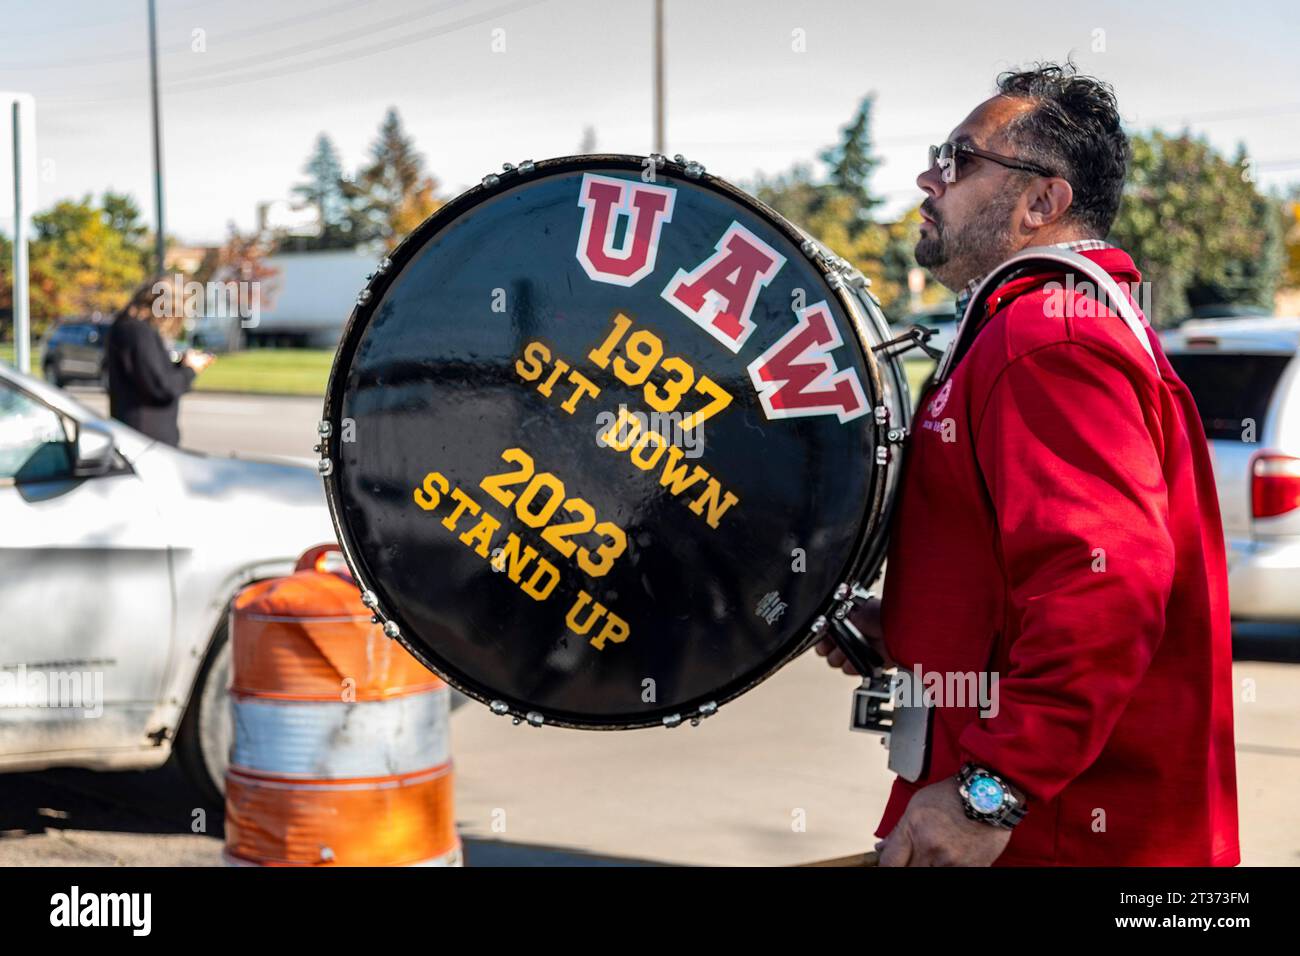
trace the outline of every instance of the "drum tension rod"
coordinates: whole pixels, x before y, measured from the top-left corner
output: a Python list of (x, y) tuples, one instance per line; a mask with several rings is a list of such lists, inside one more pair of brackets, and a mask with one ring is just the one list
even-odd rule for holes
[(938, 330), (918, 325), (912, 325), (900, 336), (872, 347), (873, 353), (884, 353), (884, 358), (895, 358), (915, 349), (920, 349), (930, 358), (937, 361), (942, 358), (943, 352), (928, 345), (928, 341)]

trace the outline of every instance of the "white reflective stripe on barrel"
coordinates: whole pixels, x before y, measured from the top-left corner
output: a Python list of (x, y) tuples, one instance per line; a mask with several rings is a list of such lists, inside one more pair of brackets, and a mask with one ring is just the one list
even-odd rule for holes
[(338, 779), (376, 777), (412, 773), (440, 766), (450, 760), (448, 690), (444, 688), (380, 701), (337, 702), (329, 701), (286, 701), (233, 694), (234, 740), (231, 757), (232, 767), (274, 775), (321, 779)]

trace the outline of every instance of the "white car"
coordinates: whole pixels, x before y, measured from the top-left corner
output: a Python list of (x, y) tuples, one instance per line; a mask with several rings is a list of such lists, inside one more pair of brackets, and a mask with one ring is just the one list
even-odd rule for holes
[(1167, 356), (1196, 401), (1209, 441), (1228, 552), (1231, 613), (1235, 621), (1300, 623), (1300, 358), (1300, 319), (1271, 317), (1189, 321), (1160, 335)]
[(227, 608), (236, 591), (252, 581), (287, 574), (306, 548), (336, 541), (319, 478), (314, 468), (203, 455), (166, 446), (93, 412), (60, 390), (0, 364), (0, 771), (75, 766), (100, 769), (145, 768), (163, 764), (174, 748), (185, 768), (211, 799), (222, 791), (229, 744)]

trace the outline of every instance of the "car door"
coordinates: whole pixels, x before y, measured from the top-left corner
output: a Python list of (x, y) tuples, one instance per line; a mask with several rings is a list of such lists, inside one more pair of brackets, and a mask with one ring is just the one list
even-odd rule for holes
[(60, 329), (58, 340), (58, 371), (62, 381), (73, 381), (84, 375), (86, 339), (87, 329), (83, 324), (68, 324)]
[(98, 753), (149, 746), (147, 721), (158, 701), (172, 643), (172, 594), (167, 541), (161, 520), (144, 484), (119, 455), (109, 473), (93, 477), (74, 477), (75, 439), (79, 425), (10, 380), (0, 378), (0, 765), (29, 762), (31, 757)]
[(44, 345), (44, 351), (42, 361), (42, 371), (47, 380), (56, 383), (61, 379), (62, 375), (61, 367), (64, 360), (64, 352), (66, 345), (66, 331), (62, 326), (57, 326), (50, 331)]
[(93, 323), (79, 327), (78, 333), (73, 342), (70, 356), (72, 360), (70, 363), (72, 374), (83, 380), (93, 380), (98, 378), (100, 371), (100, 363), (102, 352), (102, 330)]

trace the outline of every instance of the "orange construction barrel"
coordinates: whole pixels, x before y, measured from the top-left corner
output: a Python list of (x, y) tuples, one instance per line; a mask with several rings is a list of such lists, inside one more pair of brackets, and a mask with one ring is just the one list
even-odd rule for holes
[(373, 623), (350, 577), (324, 570), (327, 548), (306, 552), (293, 575), (250, 585), (238, 594), (231, 608), (233, 742), (226, 782), (225, 860), (232, 865), (299, 866), (322, 865), (361, 866), (460, 865), (461, 849), (454, 822), (448, 687)]

